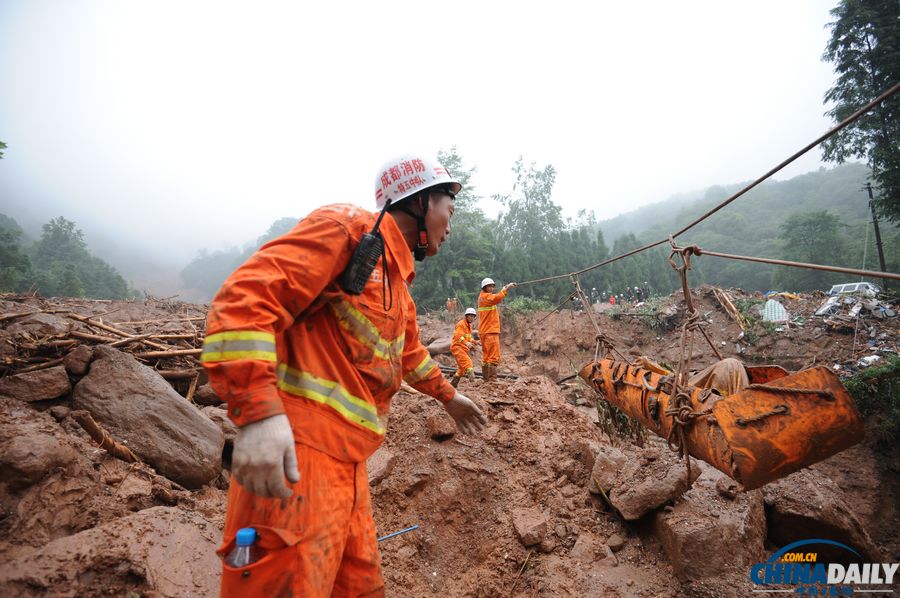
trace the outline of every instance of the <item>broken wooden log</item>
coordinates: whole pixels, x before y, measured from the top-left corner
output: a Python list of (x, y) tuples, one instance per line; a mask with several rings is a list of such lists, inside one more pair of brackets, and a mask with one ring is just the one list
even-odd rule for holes
[(29, 372), (36, 371), (49, 368), (62, 364), (65, 360), (63, 358), (59, 358), (48, 361), (35, 365), (27, 367), (17, 371), (17, 373), (24, 373)]
[(203, 350), (201, 349), (184, 349), (180, 350), (154, 351), (139, 353), (135, 353), (134, 356), (140, 358), (157, 358), (183, 356), (196, 356), (201, 354)]
[(138, 457), (127, 447), (113, 439), (92, 417), (89, 412), (82, 410), (78, 410), (70, 412), (73, 418), (91, 437), (98, 445), (112, 455), (124, 461), (132, 463), (139, 461)]
[(145, 334), (143, 335), (135, 336), (128, 338), (109, 343), (107, 344), (111, 347), (119, 347), (127, 345), (136, 342), (142, 341), (149, 337), (149, 334)]
[[(65, 316), (71, 318), (93, 327), (110, 332), (118, 336), (125, 338), (133, 338), (135, 335), (123, 331), (94, 320), (88, 317), (73, 313), (67, 313)], [(145, 339), (141, 341), (142, 343), (153, 347), (163, 351), (172, 349), (171, 347)]]

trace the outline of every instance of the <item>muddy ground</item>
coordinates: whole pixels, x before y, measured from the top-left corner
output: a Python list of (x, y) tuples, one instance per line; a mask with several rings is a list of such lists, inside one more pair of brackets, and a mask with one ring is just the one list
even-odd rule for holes
[[(503, 372), (519, 377), (489, 382), (463, 380), (459, 389), (484, 407), (491, 425), (477, 437), (449, 433), (447, 418), (433, 398), (401, 391), (395, 398), (387, 439), (368, 465), (379, 535), (419, 524), (420, 529), (384, 542), (381, 547), (388, 596), (742, 596), (750, 594), (748, 563), (772, 553), (777, 535), (769, 527), (779, 494), (765, 489), (726, 498), (715, 490), (722, 477), (706, 468), (691, 490), (628, 522), (590, 489), (598, 455), (613, 454), (613, 444), (641, 471), (665, 460), (665, 444), (651, 439), (644, 448), (604, 436), (595, 424), (594, 395), (573, 379), (557, 385), (593, 356), (595, 332), (586, 313), (563, 310), (557, 313), (505, 314)], [(17, 431), (19, 442), (0, 437), (8, 457), (0, 466), (0, 594), (14, 596), (217, 596), (219, 565), (214, 551), (220, 539), (228, 480), (227, 469), (198, 489), (187, 489), (144, 464), (124, 463), (99, 447), (71, 417), (74, 391), (49, 400), (0, 399), (0, 431)], [(697, 298), (709, 335), (724, 356), (738, 356), (750, 363), (779, 363), (795, 370), (816, 363), (850, 372), (862, 356), (897, 351), (898, 318), (874, 321), (855, 330), (831, 330), (812, 315), (823, 298), (811, 295), (783, 301), (796, 324), (785, 326), (755, 326), (748, 336), (720, 306), (709, 288), (698, 291)], [(806, 471), (812, 488), (826, 487), (838, 529), (852, 529), (888, 562), (900, 559), (897, 452), (879, 453), (866, 441)], [(636, 315), (640, 309), (599, 309), (598, 322), (625, 355), (647, 355), (670, 365), (678, 360), (679, 294), (659, 301), (660, 311), (672, 305), (666, 317)], [(196, 316), (204, 307), (174, 302), (67, 302), (63, 308), (85, 315), (103, 314), (104, 321), (137, 336), (165, 326), (170, 333), (184, 328), (172, 322)], [(24, 317), (1, 321), (6, 376), (22, 368), (10, 347), (26, 341), (48, 343), (66, 333), (33, 327), (22, 333)], [(444, 313), (421, 317), (423, 342), (449, 334), (455, 319)], [(48, 302), (5, 296), (0, 314), (48, 309)], [(717, 360), (711, 349), (698, 343), (693, 362), (698, 369)], [(177, 392), (198, 400), (184, 380), (171, 381)], [(733, 290), (732, 296), (749, 304), (761, 298)], [(191, 359), (182, 357), (176, 367), (192, 367)], [(729, 534), (748, 539), (744, 547)]]

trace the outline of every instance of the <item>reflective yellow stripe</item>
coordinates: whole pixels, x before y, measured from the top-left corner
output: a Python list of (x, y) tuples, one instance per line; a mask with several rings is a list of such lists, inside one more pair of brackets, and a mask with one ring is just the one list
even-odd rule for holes
[(497, 306), (495, 304), (494, 306), (484, 307), (479, 307), (478, 310), (480, 312), (497, 310)]
[(213, 352), (205, 352), (201, 354), (201, 363), (228, 361), (244, 359), (248, 359), (265, 361), (276, 362), (276, 353), (265, 351), (235, 351)]
[(423, 360), (412, 372), (407, 373), (405, 377), (404, 376), (405, 381), (411, 384), (425, 379), (431, 374), (432, 370), (438, 367), (429, 354)]
[(278, 380), (277, 386), (285, 392), (312, 400), (332, 408), (347, 420), (379, 434), (385, 434), (385, 426), (378, 414), (375, 406), (351, 394), (342, 386), (336, 382), (316, 377), (309, 373), (291, 368), (281, 363), (277, 368)]
[(331, 305), (340, 326), (349, 332), (360, 342), (372, 351), (376, 357), (386, 360), (394, 361), (402, 354), (405, 342), (405, 335), (400, 336), (392, 341), (387, 340), (382, 337), (377, 327), (363, 314), (346, 301), (342, 300)]
[(216, 362), (243, 359), (250, 359), (268, 361), (276, 361), (276, 354), (275, 339), (274, 334), (256, 331), (232, 331), (214, 334), (205, 338), (201, 362)]
[(275, 337), (272, 333), (257, 331), (228, 331), (210, 335), (205, 338), (205, 343), (211, 343), (228, 340), (248, 340), (267, 341), (275, 344)]

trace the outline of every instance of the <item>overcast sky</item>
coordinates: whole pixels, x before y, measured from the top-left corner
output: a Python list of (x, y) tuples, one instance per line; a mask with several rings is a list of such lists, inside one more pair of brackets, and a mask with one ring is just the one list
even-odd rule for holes
[[(186, 263), (200, 247), (222, 248), (255, 239), (279, 216), (303, 215), (324, 202), (349, 201), (371, 208), (376, 169), (394, 153), (430, 152), (456, 145), (467, 163), (479, 169), (473, 183), (484, 196), (511, 190), (511, 167), (518, 155), (558, 169), (555, 198), (568, 216), (585, 207), (604, 219), (680, 192), (753, 179), (831, 127), (821, 99), (834, 80), (831, 65), (821, 62), (833, 1), (549, 2), (310, 2), (76, 1), (0, 1), (0, 139), (10, 145), (0, 163), (0, 211), (25, 222), (64, 214), (90, 233), (101, 231)], [(820, 153), (816, 149), (777, 178), (783, 179), (819, 168)]]

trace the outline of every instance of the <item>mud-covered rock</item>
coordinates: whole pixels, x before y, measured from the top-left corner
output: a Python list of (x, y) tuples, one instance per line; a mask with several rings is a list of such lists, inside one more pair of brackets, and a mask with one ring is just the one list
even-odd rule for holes
[(70, 408), (63, 405), (55, 405), (48, 410), (48, 412), (56, 421), (61, 422), (67, 418), (71, 412)]
[(731, 498), (722, 497), (717, 488), (717, 481), (726, 476), (711, 468), (705, 472), (672, 508), (657, 512), (654, 521), (654, 533), (659, 539), (677, 577), (682, 581), (721, 577), (729, 569), (748, 570), (753, 563), (764, 561), (764, 542), (766, 535), (766, 524), (761, 491), (742, 492)]
[(615, 447), (609, 446), (604, 446), (595, 460), (590, 476), (590, 482), (588, 486), (591, 493), (600, 494), (600, 489), (608, 495), (616, 483), (617, 478), (628, 459), (628, 457), (622, 451)]
[[(852, 507), (847, 501), (843, 490), (831, 479), (813, 469), (804, 469), (763, 487), (768, 522), (769, 540), (777, 546), (783, 546), (798, 540), (813, 538), (830, 539), (853, 547), (870, 562), (882, 562), (881, 554), (862, 525)], [(831, 558), (837, 561), (844, 556), (843, 549), (822, 545), (815, 547), (824, 560)]]
[(224, 436), (226, 445), (232, 443), (236, 437), (238, 428), (229, 417), (226, 409), (214, 406), (206, 406), (200, 410), (204, 414), (220, 428)]
[(221, 530), (198, 513), (185, 511), (175, 507), (153, 507), (100, 526), (55, 540), (40, 548), (7, 562), (0, 570), (0, 596), (55, 596), (66, 597), (107, 595), (210, 596), (218, 594), (221, 562), (215, 553)]
[(368, 458), (366, 464), (369, 484), (373, 486), (377, 485), (389, 476), (393, 469), (396, 457), (390, 450), (383, 446)]
[(66, 370), (74, 376), (83, 376), (87, 371), (93, 356), (93, 348), (86, 345), (79, 345), (66, 355), (63, 362)]
[(608, 545), (613, 552), (617, 552), (621, 550), (625, 546), (626, 542), (624, 538), (617, 534), (612, 534), (607, 540), (606, 544)]
[(209, 406), (217, 406), (225, 403), (218, 396), (209, 384), (202, 384), (204, 385), (198, 386), (193, 397), (194, 402), (200, 405)]
[(76, 386), (74, 393), (74, 408), (87, 410), (115, 439), (126, 444), (136, 455), (156, 468), (159, 473), (189, 488), (197, 488), (213, 480), (220, 472), (224, 435), (218, 426), (177, 393), (169, 384), (152, 369), (139, 363), (131, 356), (109, 347), (97, 346), (95, 350), (90, 372)]
[(0, 378), (0, 396), (12, 398), (27, 402), (33, 402), (58, 398), (67, 394), (71, 391), (71, 385), (64, 365), (41, 370), (17, 374)]
[[(643, 451), (642, 459), (629, 459), (616, 478), (616, 482), (608, 495), (612, 504), (626, 520), (636, 520), (653, 510), (681, 496), (690, 486), (684, 461), (678, 458), (670, 451), (657, 448), (648, 448)], [(694, 463), (691, 473), (692, 481), (700, 475), (698, 464)]]
[(547, 519), (541, 512), (536, 509), (526, 508), (514, 509), (512, 513), (512, 522), (520, 542), (526, 547), (538, 544), (545, 539), (547, 531)]
[(79, 453), (62, 429), (51, 416), (34, 410), (18, 400), (0, 397), (0, 483), (13, 491), (25, 488), (39, 481), (57, 468), (65, 467), (79, 459)]
[(618, 562), (617, 558), (610, 547), (602, 542), (598, 537), (591, 533), (587, 532), (583, 532), (578, 537), (574, 545), (570, 551), (569, 556), (578, 561), (587, 565), (594, 564), (600, 562), (604, 565), (609, 566), (617, 566)]
[(13, 323), (6, 327), (7, 332), (14, 335), (28, 334), (35, 337), (44, 337), (64, 335), (75, 325), (72, 320), (57, 315), (45, 313), (37, 313), (32, 315), (16, 319)]
[(456, 432), (456, 427), (454, 422), (450, 416), (443, 413), (437, 413), (428, 416), (426, 420), (426, 425), (429, 431), (429, 435), (433, 440), (442, 441), (452, 438)]

